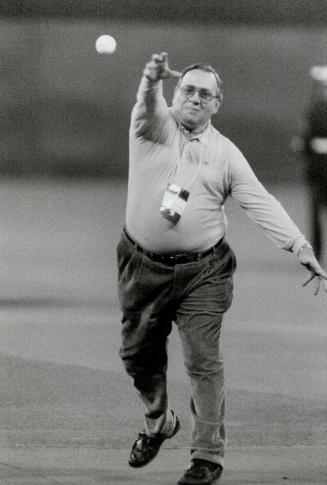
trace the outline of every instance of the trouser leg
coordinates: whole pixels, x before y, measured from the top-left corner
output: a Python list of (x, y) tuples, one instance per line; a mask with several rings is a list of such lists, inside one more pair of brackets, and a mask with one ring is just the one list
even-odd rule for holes
[(311, 236), (312, 242), (316, 257), (320, 262), (322, 254), (322, 227), (321, 218), (322, 206), (316, 192), (318, 187), (314, 187), (315, 190), (311, 190), (310, 210), (311, 232)]
[(203, 324), (203, 316), (196, 318), (186, 330), (185, 325), (179, 326), (179, 330), (184, 354), (185, 366), (191, 382), (191, 397), (192, 437), (191, 450), (193, 458), (201, 458), (223, 464), (226, 437), (224, 420), (225, 416), (225, 396), (223, 359), (219, 348), (221, 317)]
[(168, 307), (168, 298), (171, 279), (171, 270), (164, 271), (153, 265), (123, 237), (118, 246), (118, 285), (119, 297), (123, 314), (122, 323), (122, 344), (120, 350), (120, 354), (126, 370), (133, 380), (135, 387), (145, 406), (145, 432), (150, 435), (154, 435), (158, 433), (171, 434), (174, 424), (174, 418), (169, 407), (166, 376), (167, 366), (167, 341), (171, 328), (171, 320)]
[(120, 354), (127, 372), (133, 380), (136, 389), (145, 406), (145, 430), (147, 434), (152, 435), (159, 433), (165, 433), (170, 434), (173, 424), (168, 399), (166, 370), (167, 372), (167, 334), (153, 336), (144, 326), (141, 318), (123, 318), (122, 337), (122, 345), (120, 350)]
[(220, 346), (220, 337), (223, 314), (230, 307), (232, 296), (232, 275), (235, 265), (235, 259), (233, 253), (227, 251), (220, 260), (213, 261), (208, 271), (203, 275), (195, 289), (188, 294), (182, 302), (177, 312), (177, 322), (183, 350), (185, 366), (191, 382), (191, 395), (192, 439), (191, 448), (192, 458), (200, 458), (218, 463), (223, 466), (223, 461), (226, 439), (224, 419), (225, 415), (225, 403), (224, 370), (222, 354)]

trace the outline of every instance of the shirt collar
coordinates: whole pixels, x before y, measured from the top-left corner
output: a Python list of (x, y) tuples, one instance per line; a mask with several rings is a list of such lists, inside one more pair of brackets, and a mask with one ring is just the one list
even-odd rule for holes
[(207, 146), (209, 142), (209, 133), (211, 124), (210, 120), (205, 128), (201, 133), (195, 134), (190, 133), (185, 127), (183, 127), (177, 118), (175, 118), (177, 123), (180, 130), (186, 138), (190, 141), (196, 140), (200, 142), (203, 146)]
[(198, 134), (191, 134), (186, 130), (185, 130), (187, 133), (187, 138), (190, 140), (188, 141), (198, 140), (203, 146), (207, 146), (209, 142), (209, 131), (210, 121), (204, 131)]
[(203, 131), (201, 133), (195, 134), (190, 133), (186, 128), (182, 126), (177, 116), (172, 107), (170, 107), (169, 110), (176, 122), (178, 126), (178, 127), (185, 137), (190, 141), (194, 140), (198, 140), (203, 146), (207, 146), (209, 143), (209, 135), (211, 124), (211, 120), (209, 120), (207, 125)]

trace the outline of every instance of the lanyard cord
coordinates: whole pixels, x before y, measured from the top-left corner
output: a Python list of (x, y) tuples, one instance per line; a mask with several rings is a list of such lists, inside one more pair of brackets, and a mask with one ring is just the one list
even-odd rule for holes
[[(184, 187), (185, 189), (190, 187), (193, 183), (198, 175), (201, 167), (203, 163), (204, 147), (202, 143), (200, 142), (201, 146), (200, 161), (195, 171), (195, 172), (189, 181)], [(182, 132), (180, 128), (179, 129), (179, 141), (180, 139), (178, 150), (178, 156), (177, 169), (175, 175), (176, 179), (178, 177), (181, 162), (182, 152)]]

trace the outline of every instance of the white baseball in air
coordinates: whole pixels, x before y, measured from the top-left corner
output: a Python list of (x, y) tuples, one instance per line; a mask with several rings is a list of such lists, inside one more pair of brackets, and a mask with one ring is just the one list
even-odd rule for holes
[(99, 54), (111, 54), (115, 52), (117, 45), (117, 43), (114, 37), (110, 35), (105, 34), (98, 37), (95, 44), (96, 50)]
[(326, 84), (327, 82), (327, 65), (323, 65), (321, 66), (313, 66), (310, 71), (313, 78)]

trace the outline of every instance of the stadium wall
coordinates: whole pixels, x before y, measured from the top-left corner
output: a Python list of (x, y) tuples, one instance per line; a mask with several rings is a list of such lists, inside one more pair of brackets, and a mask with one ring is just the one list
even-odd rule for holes
[[(301, 162), (293, 157), (289, 149), (290, 138), (296, 131), (310, 94), (311, 84), (309, 71), (312, 64), (325, 63), (327, 32), (322, 27), (304, 29), (292, 26), (226, 25), (162, 22), (152, 22), (111, 19), (87, 19), (3, 18), (0, 22), (0, 55), (1, 67), (0, 86), (0, 174), (47, 175), (126, 175), (128, 163), (128, 135), (129, 117), (144, 64), (152, 53), (164, 50), (168, 52), (172, 66), (177, 69), (196, 61), (208, 62), (215, 66), (223, 78), (225, 98), (220, 111), (214, 120), (215, 126), (232, 139), (242, 150), (261, 179), (272, 181), (298, 181), (302, 176)], [(95, 39), (102, 33), (110, 33), (117, 38), (118, 50), (111, 56), (99, 56), (94, 49)], [(173, 92), (174, 81), (166, 81), (165, 93), (170, 102)]]

